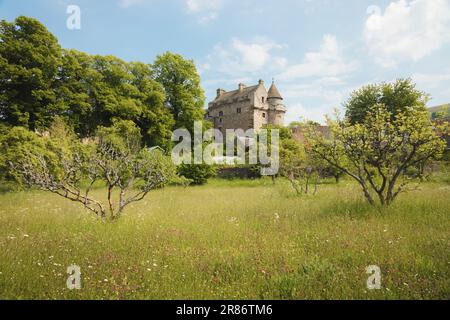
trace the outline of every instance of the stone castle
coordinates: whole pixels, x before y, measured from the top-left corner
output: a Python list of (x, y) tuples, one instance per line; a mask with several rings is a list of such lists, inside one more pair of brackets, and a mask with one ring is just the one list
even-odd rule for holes
[(243, 84), (239, 84), (238, 89), (230, 92), (218, 88), (215, 100), (209, 103), (208, 110), (206, 118), (214, 124), (214, 128), (221, 130), (224, 135), (227, 129), (242, 129), (244, 130), (253, 129), (258, 132), (264, 125), (278, 125), (283, 126), (286, 109), (283, 103), (283, 99), (274, 82), (268, 91), (266, 90), (263, 79), (257, 85), (248, 87)]

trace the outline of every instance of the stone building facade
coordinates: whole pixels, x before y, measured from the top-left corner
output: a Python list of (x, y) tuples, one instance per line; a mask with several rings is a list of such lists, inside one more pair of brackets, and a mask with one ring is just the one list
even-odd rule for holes
[(215, 128), (220, 130), (225, 134), (226, 129), (242, 129), (244, 130), (253, 129), (258, 132), (264, 125), (278, 125), (283, 126), (286, 109), (283, 103), (283, 98), (273, 82), (268, 92), (265, 87), (264, 81), (260, 80), (258, 84), (253, 86), (248, 87), (243, 84), (239, 84), (238, 89), (233, 91), (228, 92), (222, 89), (217, 89), (217, 95), (214, 101), (210, 102), (208, 106), (207, 119), (213, 123)]

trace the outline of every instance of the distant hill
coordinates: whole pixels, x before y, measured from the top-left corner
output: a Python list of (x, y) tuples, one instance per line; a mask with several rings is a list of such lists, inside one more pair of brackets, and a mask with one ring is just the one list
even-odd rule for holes
[(432, 107), (428, 109), (431, 115), (431, 118), (434, 119), (438, 116), (439, 112), (440, 113), (447, 115), (445, 116), (450, 118), (450, 104), (444, 104), (438, 106)]

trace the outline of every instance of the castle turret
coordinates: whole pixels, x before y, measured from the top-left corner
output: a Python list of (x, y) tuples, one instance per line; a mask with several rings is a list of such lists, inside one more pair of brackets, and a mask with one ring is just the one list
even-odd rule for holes
[(281, 95), (274, 82), (272, 84), (268, 92), (268, 96), (267, 101), (269, 105), (269, 123), (276, 125), (283, 126), (284, 124), (284, 118), (286, 111), (286, 109), (283, 103), (283, 99)]

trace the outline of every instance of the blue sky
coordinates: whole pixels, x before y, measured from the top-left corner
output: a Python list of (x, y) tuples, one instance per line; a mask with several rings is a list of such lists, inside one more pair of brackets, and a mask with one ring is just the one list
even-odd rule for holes
[[(194, 60), (200, 72), (208, 101), (214, 98), (216, 89), (235, 90), (240, 81), (250, 86), (262, 78), (268, 84), (274, 78), (288, 108), (287, 122), (303, 117), (319, 121), (323, 120), (323, 115), (339, 108), (353, 90), (368, 83), (392, 80), (399, 77), (413, 77), (419, 88), (432, 96), (429, 106), (450, 102), (450, 0), (254, 0), (30, 0), (0, 0), (0, 19), (12, 20), (19, 15), (33, 16), (44, 23), (65, 48), (73, 48), (93, 54), (111, 54), (128, 61), (137, 60), (150, 63), (159, 54), (169, 50)], [(70, 30), (66, 27), (67, 5), (78, 5), (81, 10), (81, 30)]]

